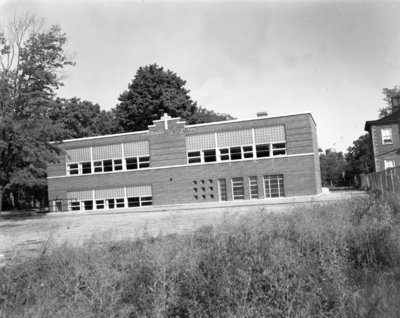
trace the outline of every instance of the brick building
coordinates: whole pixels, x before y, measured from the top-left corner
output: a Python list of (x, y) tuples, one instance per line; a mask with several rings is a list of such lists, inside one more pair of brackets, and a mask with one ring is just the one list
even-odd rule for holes
[(309, 113), (270, 117), (266, 116), (250, 119), (192, 125), (187, 125), (178, 118), (172, 118), (166, 115), (155, 122), (144, 131), (68, 140), (61, 144), (67, 154), (60, 159), (60, 164), (48, 166), (49, 199), (52, 211), (81, 210), (97, 210), (131, 208), (152, 205), (188, 204), (237, 200), (255, 200), (284, 197), (313, 195), (321, 193), (320, 169), (315, 121)]
[(397, 108), (393, 113), (377, 120), (371, 121), (367, 121), (365, 125), (365, 130), (368, 131), (370, 136), (374, 155), (375, 172), (382, 171), (400, 165), (400, 135), (399, 131), (400, 115), (400, 110)]

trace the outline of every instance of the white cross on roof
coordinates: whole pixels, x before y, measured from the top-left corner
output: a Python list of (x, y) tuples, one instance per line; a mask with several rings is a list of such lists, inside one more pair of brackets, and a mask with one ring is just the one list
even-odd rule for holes
[(172, 119), (171, 118), (168, 114), (164, 113), (163, 117), (160, 119), (164, 121), (164, 126), (166, 131), (168, 128), (168, 120)]

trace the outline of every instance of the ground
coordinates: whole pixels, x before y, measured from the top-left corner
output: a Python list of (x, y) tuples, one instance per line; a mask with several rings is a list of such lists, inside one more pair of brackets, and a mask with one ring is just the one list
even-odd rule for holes
[(188, 206), (153, 207), (145, 209), (129, 210), (114, 212), (83, 212), (51, 213), (46, 215), (5, 219), (0, 217), (0, 264), (4, 264), (13, 253), (28, 252), (34, 252), (43, 248), (46, 244), (57, 245), (66, 242), (75, 245), (79, 245), (94, 237), (98, 242), (142, 236), (145, 231), (150, 235), (155, 236), (159, 234), (182, 233), (193, 230), (204, 225), (212, 225), (226, 219), (230, 219), (252, 211), (259, 211), (263, 213), (281, 213), (290, 211), (294, 209), (298, 212), (311, 205), (328, 204), (332, 201), (345, 199), (364, 194), (360, 192), (351, 193), (331, 193), (312, 197), (288, 198), (271, 200), (247, 201), (219, 204)]

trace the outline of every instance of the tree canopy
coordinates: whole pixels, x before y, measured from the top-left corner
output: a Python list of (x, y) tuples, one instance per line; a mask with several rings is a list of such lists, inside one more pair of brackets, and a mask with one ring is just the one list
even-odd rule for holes
[(331, 187), (336, 186), (342, 186), (345, 184), (345, 180), (346, 162), (342, 152), (336, 153), (338, 152), (328, 152), (330, 153), (320, 155), (320, 161), (321, 173), (322, 185)]
[(400, 96), (400, 87), (398, 86), (393, 86), (395, 87), (391, 89), (385, 88), (383, 89), (383, 93), (385, 97), (382, 99), (385, 101), (386, 105), (385, 107), (379, 109), (379, 117), (381, 118), (386, 116), (392, 113), (393, 109), (392, 100), (392, 98), (396, 96)]
[(115, 112), (117, 123), (122, 130), (127, 132), (131, 131), (146, 130), (149, 124), (150, 126), (154, 120), (158, 120), (164, 113), (168, 113), (171, 117), (180, 117), (183, 119), (188, 119), (193, 115), (198, 105), (189, 97), (189, 91), (183, 86), (187, 83), (170, 70), (164, 71), (164, 69), (156, 64), (153, 64), (139, 68), (133, 80), (128, 86), (128, 90), (122, 93), (119, 98), (120, 103), (117, 106)]
[(193, 101), (189, 95), (190, 91), (185, 88), (186, 82), (180, 78), (177, 74), (169, 70), (165, 71), (164, 68), (155, 64), (151, 65), (140, 67), (131, 83), (128, 85), (128, 89), (120, 95), (119, 99), (120, 103), (116, 107), (115, 112), (115, 116), (118, 128), (123, 132), (144, 130), (156, 120), (157, 120), (165, 113), (173, 117), (180, 117), (189, 124), (203, 123), (217, 121), (235, 119), (227, 114), (222, 114), (216, 113), (203, 107), (198, 107), (196, 102)]
[(61, 125), (61, 127), (64, 131), (64, 138), (67, 139), (95, 136), (109, 134), (113, 133), (116, 128), (113, 113), (109, 111), (101, 110), (99, 105), (86, 100), (82, 101), (79, 98), (75, 97), (70, 99), (61, 99), (59, 98), (54, 102), (52, 107), (49, 111), (49, 116), (55, 125)]
[(62, 132), (48, 117), (48, 112), (53, 102), (55, 92), (62, 84), (60, 72), (66, 65), (73, 65), (72, 61), (67, 58), (64, 52), (64, 46), (66, 42), (66, 36), (56, 24), (44, 30), (44, 22), (31, 14), (13, 16), (8, 22), (5, 29), (0, 32), (0, 87), (1, 91), (0, 100), (0, 211), (4, 191), (13, 187), (37, 187), (41, 188), (45, 185), (46, 163), (56, 161), (59, 150), (56, 144), (49, 143), (53, 140), (59, 140), (62, 136)]
[(348, 165), (347, 172), (348, 178), (352, 179), (356, 176), (360, 174), (366, 174), (372, 172), (374, 165), (372, 148), (369, 134), (366, 133), (353, 142), (353, 146), (349, 147), (345, 156)]

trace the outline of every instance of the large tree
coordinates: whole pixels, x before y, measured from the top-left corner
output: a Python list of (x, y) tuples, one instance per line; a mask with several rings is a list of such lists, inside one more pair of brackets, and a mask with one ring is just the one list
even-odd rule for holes
[(189, 95), (190, 91), (185, 88), (186, 82), (173, 72), (169, 70), (165, 70), (156, 64), (153, 64), (139, 68), (132, 82), (128, 85), (128, 89), (120, 95), (119, 100), (120, 101), (115, 110), (115, 116), (118, 130), (123, 132), (144, 130), (156, 120), (157, 120), (165, 113), (173, 117), (180, 117), (189, 124), (193, 124), (234, 119), (233, 117), (227, 114), (222, 114), (216, 113), (203, 107), (198, 107), (196, 102), (193, 101)]
[(64, 137), (65, 139), (95, 136), (109, 134), (113, 133), (116, 128), (115, 125), (114, 117), (111, 111), (101, 110), (99, 105), (86, 100), (82, 101), (78, 98), (75, 97), (70, 99), (62, 99), (58, 98), (49, 112), (49, 117), (55, 124), (59, 124), (65, 131)]
[(48, 112), (53, 102), (56, 90), (62, 85), (61, 76), (61, 71), (65, 66), (74, 64), (66, 56), (64, 52), (64, 46), (66, 42), (66, 36), (56, 24), (45, 30), (43, 21), (30, 14), (16, 15), (9, 19), (5, 27), (0, 33), (0, 87), (1, 91), (0, 100), (0, 212), (4, 191), (14, 188), (41, 188), (45, 187), (46, 162), (56, 162), (59, 149), (55, 143), (50, 143), (51, 140), (59, 140), (61, 133), (48, 117)]
[(341, 186), (345, 185), (345, 176), (346, 164), (345, 159), (342, 152), (336, 153), (338, 152), (329, 152), (326, 154), (321, 154), (320, 157), (321, 177), (323, 186), (328, 186), (332, 187), (337, 186)]
[(373, 160), (373, 156), (372, 147), (369, 134), (366, 133), (353, 142), (353, 146), (349, 147), (345, 156), (347, 163), (347, 176), (352, 183), (355, 177), (361, 174), (366, 174), (372, 172), (374, 164)]
[(158, 120), (164, 113), (168, 113), (171, 117), (180, 117), (183, 119), (189, 119), (197, 109), (196, 103), (192, 101), (188, 91), (184, 86), (187, 83), (170, 70), (165, 71), (164, 69), (156, 64), (153, 64), (139, 68), (133, 80), (128, 86), (128, 90), (122, 93), (119, 98), (120, 103), (117, 106), (115, 112), (118, 125), (124, 131), (134, 131), (145, 130), (154, 120)]
[(392, 89), (384, 88), (382, 93), (386, 96), (382, 99), (385, 101), (386, 105), (385, 107), (379, 109), (379, 117), (381, 118), (386, 116), (392, 113), (393, 109), (393, 97), (397, 97), (400, 96), (400, 86), (395, 86)]

